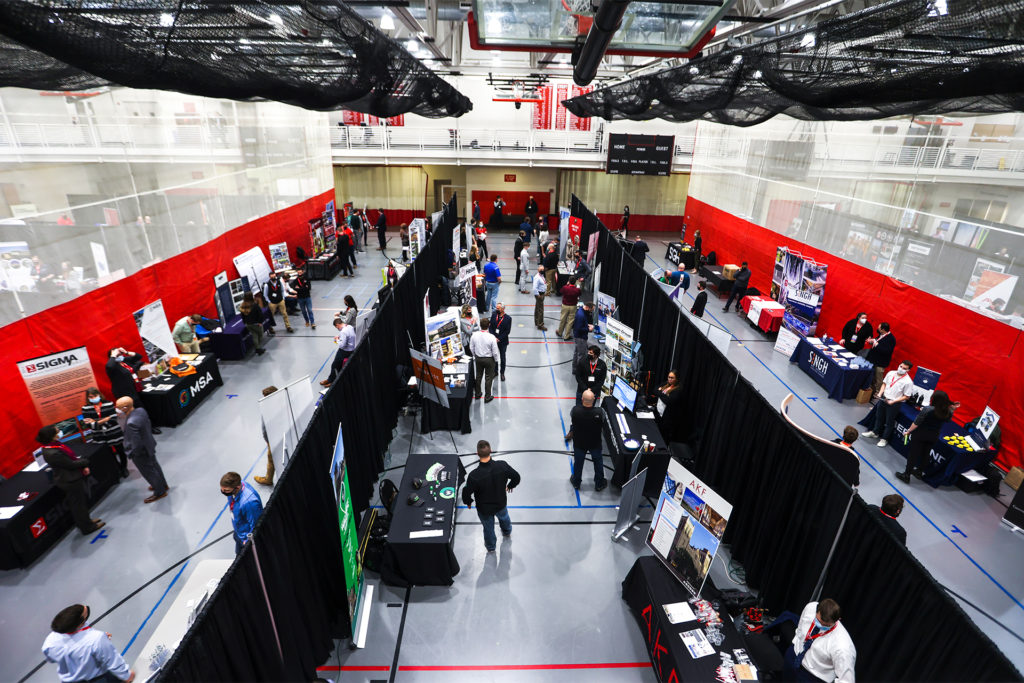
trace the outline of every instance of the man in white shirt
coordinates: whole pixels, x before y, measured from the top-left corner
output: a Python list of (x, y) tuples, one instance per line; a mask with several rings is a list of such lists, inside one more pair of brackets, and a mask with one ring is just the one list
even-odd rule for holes
[(785, 656), (785, 673), (789, 674), (787, 680), (815, 683), (821, 681), (844, 683), (855, 683), (856, 649), (848, 633), (840, 621), (840, 608), (834, 600), (826, 599), (819, 602), (808, 603), (802, 611), (792, 643)]
[(499, 357), (499, 350), (497, 339), (489, 332), (490, 320), (484, 317), (480, 322), (480, 330), (475, 332), (471, 335), (469, 345), (471, 354), (473, 355), (476, 368), (475, 387), (475, 398), (479, 399), (482, 395), (481, 388), (481, 382), (486, 372), (486, 394), (484, 398), (485, 404), (493, 401), (492, 388)]
[(544, 301), (547, 290), (547, 282), (545, 276), (545, 270), (544, 266), (539, 266), (538, 270), (533, 279), (533, 283), (532, 292), (535, 298), (535, 307), (534, 316), (537, 329), (543, 331), (547, 329), (544, 323)]
[(341, 372), (347, 359), (351, 356), (354, 351), (356, 344), (356, 337), (354, 327), (343, 322), (342, 318), (335, 318), (333, 322), (339, 334), (333, 339), (338, 345), (338, 350), (332, 363), (328, 378), (320, 382), (321, 386), (329, 386)]
[(908, 360), (904, 360), (897, 369), (886, 374), (876, 397), (880, 399), (875, 408), (875, 416), (873, 429), (862, 433), (863, 437), (870, 438), (881, 437), (877, 445), (881, 448), (886, 447), (891, 439), (896, 418), (900, 411), (900, 404), (908, 399), (913, 393), (913, 381), (909, 374), (913, 364)]
[(60, 611), (53, 619), (51, 625), (52, 632), (45, 639), (42, 650), (47, 660), (58, 665), (58, 678), (63, 683), (98, 680), (109, 681), (125, 681), (129, 683), (134, 680), (135, 674), (129, 667), (112, 643), (110, 634), (87, 626), (90, 614), (89, 606), (75, 604)]

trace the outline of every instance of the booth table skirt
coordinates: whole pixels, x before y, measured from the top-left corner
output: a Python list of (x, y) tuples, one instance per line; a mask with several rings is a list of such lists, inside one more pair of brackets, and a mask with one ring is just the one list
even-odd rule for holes
[[(0, 507), (24, 506), (11, 518), (0, 521), (0, 570), (27, 567), (60, 539), (67, 530), (74, 529), (71, 513), (65, 502), (64, 493), (51, 483), (51, 474), (45, 471), (31, 472), (22, 471), (0, 484)], [(74, 440), (66, 443), (80, 456), (90, 459), (89, 498), (90, 509), (111, 488), (120, 481), (117, 462), (109, 446)], [(29, 501), (18, 501), (18, 494), (30, 492), (39, 494)]]
[[(940, 432), (940, 438), (933, 448), (926, 462), (920, 465), (924, 473), (923, 480), (934, 488), (943, 485), (954, 485), (959, 475), (969, 470), (985, 468), (994, 458), (997, 452), (991, 448), (980, 451), (970, 451), (948, 443), (943, 437), (969, 434), (968, 430), (948, 420)], [(919, 413), (917, 408), (903, 403), (897, 416), (892, 440), (888, 444), (906, 459), (910, 446), (903, 442), (904, 435)], [(877, 403), (859, 423), (869, 429), (873, 429)]]
[(673, 242), (668, 244), (665, 256), (665, 259), (680, 266), (686, 270), (690, 270), (694, 268), (696, 263), (696, 253), (690, 246), (680, 242)]
[[(649, 442), (654, 445), (654, 451), (642, 455), (637, 471), (647, 468), (648, 472), (645, 481), (644, 495), (656, 497), (660, 494), (670, 458), (670, 452), (662, 437), (655, 418), (641, 419), (630, 413), (622, 413), (630, 431), (627, 437), (642, 443), (644, 434)], [(614, 470), (611, 480), (612, 485), (621, 488), (628, 480), (632, 462), (636, 455), (638, 449), (625, 447), (616, 416), (619, 412), (617, 399), (607, 395), (600, 404), (606, 415), (603, 429), (606, 443), (611, 445), (611, 450), (605, 452), (605, 456), (610, 458), (613, 464)]]
[(471, 387), (449, 389), (448, 397), (449, 407), (445, 408), (441, 405), (424, 397), (422, 403), (421, 432), (425, 434), (434, 431), (450, 431), (467, 434), (472, 432), (470, 409), (473, 394)]
[(734, 281), (723, 277), (722, 266), (718, 265), (712, 266), (706, 265), (701, 268), (699, 272), (705, 279), (709, 285), (715, 289), (719, 296), (727, 294), (731, 291)]
[(329, 280), (336, 276), (341, 269), (340, 259), (335, 252), (329, 255), (306, 261), (307, 269), (307, 273), (310, 280)]
[(223, 324), (222, 331), (218, 333), (214, 332), (209, 334), (211, 349), (218, 360), (240, 360), (244, 359), (248, 350), (252, 345), (252, 338), (240, 315), (233, 317)]
[[(439, 455), (411, 455), (407, 462), (401, 485), (395, 502), (381, 568), (381, 579), (389, 585), (450, 586), (461, 569), (453, 550), (454, 524), (459, 491), (463, 473), (458, 456), (453, 454)], [(425, 479), (435, 464), (440, 464), (448, 478), (435, 484), (433, 480)], [(429, 526), (424, 525), (425, 513), (433, 507), (433, 517), (444, 515), (443, 523), (434, 522)], [(440, 535), (423, 538), (410, 538), (410, 533), (427, 530), (442, 531)], [(414, 493), (425, 501), (422, 506), (408, 505), (407, 500)], [(414, 479), (424, 480), (420, 489), (414, 488)]]
[(802, 370), (811, 377), (828, 392), (829, 397), (839, 401), (845, 398), (855, 398), (859, 390), (869, 388), (873, 373), (873, 366), (865, 368), (856, 368), (840, 366), (804, 338), (802, 337), (790, 358), (790, 362), (797, 362)]
[(144, 384), (173, 384), (172, 389), (147, 391), (141, 392), (142, 402), (154, 426), (177, 426), (208, 396), (218, 387), (223, 385), (216, 360), (212, 354), (205, 354), (201, 363), (197, 366), (194, 374), (178, 377), (167, 372), (155, 378), (147, 378)]

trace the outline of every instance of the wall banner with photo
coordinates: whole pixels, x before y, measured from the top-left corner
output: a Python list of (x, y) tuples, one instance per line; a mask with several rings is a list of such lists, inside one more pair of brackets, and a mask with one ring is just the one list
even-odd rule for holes
[(804, 336), (815, 336), (824, 294), (828, 267), (785, 247), (778, 247), (772, 276), (771, 297), (786, 307), (783, 322), (784, 327), (794, 333)]

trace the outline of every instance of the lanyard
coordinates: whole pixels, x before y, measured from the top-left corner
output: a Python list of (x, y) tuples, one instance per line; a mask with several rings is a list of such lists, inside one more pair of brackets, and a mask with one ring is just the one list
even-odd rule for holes
[(233, 496), (229, 496), (229, 508), (232, 513), (237, 500), (240, 500), (241, 493), (244, 492), (245, 484), (243, 483), (241, 488), (238, 493)]
[(120, 364), (125, 370), (131, 374), (136, 389), (141, 389), (142, 385), (141, 381), (136, 374), (132, 367), (127, 364), (121, 361)]
[(500, 327), (506, 315), (502, 314), (498, 319), (497, 317), (496, 325), (496, 329)]
[(884, 510), (880, 510), (881, 514), (884, 515), (884, 516), (894, 520), (897, 518), (884, 512)]
[(593, 375), (596, 369), (597, 361), (595, 361), (590, 363), (590, 371), (591, 375)]
[(894, 385), (897, 381), (901, 380), (903, 376), (894, 373), (894, 375), (893, 379), (889, 384), (887, 388), (891, 390)]
[(50, 448), (61, 451), (71, 459), (76, 461), (80, 459), (74, 452), (73, 450), (64, 444), (55, 441), (52, 443), (47, 445), (46, 448)]
[(809, 642), (826, 635), (832, 632), (837, 626), (838, 622), (828, 629), (828, 630), (812, 635), (812, 631), (815, 629), (813, 622), (807, 633), (804, 639), (805, 643)]

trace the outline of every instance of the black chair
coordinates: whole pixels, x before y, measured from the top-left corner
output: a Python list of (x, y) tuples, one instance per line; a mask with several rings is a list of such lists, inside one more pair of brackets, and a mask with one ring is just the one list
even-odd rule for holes
[(702, 263), (709, 265), (717, 265), (717, 256), (715, 251), (711, 251), (705, 256), (707, 257), (702, 257)]
[(693, 469), (695, 461), (695, 454), (693, 450), (688, 444), (680, 442), (671, 442), (669, 445), (669, 450), (672, 458), (684, 465), (689, 469)]
[(393, 517), (393, 508), (398, 496), (399, 488), (389, 479), (384, 479), (379, 484), (379, 493), (382, 504), (387, 511), (389, 519)]

